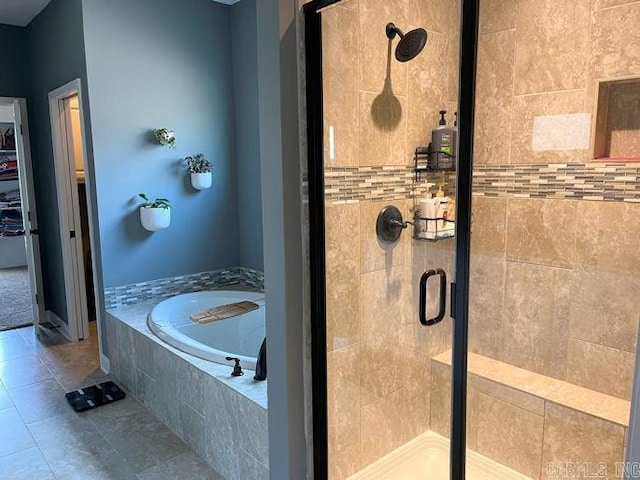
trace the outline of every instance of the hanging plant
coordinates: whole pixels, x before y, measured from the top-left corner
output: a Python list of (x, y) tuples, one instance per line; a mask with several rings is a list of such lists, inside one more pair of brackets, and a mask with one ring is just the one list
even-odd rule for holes
[(142, 193), (137, 195), (144, 201), (140, 206), (140, 219), (143, 227), (147, 230), (153, 232), (167, 228), (169, 226), (171, 218), (170, 201), (164, 198), (156, 198), (155, 200), (151, 201), (146, 194)]
[(212, 167), (211, 163), (207, 160), (203, 154), (199, 153), (189, 157), (185, 158), (185, 162), (190, 173), (192, 187), (198, 190), (203, 190), (211, 187), (212, 183), (212, 172), (211, 174)]
[(187, 166), (190, 173), (207, 173), (211, 172), (212, 168), (212, 164), (205, 158), (204, 154), (199, 153), (185, 158), (185, 162)]
[(171, 208), (170, 201), (164, 198), (157, 198), (153, 201), (150, 201), (147, 195), (143, 193), (140, 193), (137, 195), (145, 201), (139, 205), (144, 208), (158, 208), (167, 209)]
[(168, 146), (174, 149), (176, 148), (176, 138), (175, 133), (173, 130), (166, 128), (160, 128), (152, 130), (153, 135), (160, 145), (164, 146)]

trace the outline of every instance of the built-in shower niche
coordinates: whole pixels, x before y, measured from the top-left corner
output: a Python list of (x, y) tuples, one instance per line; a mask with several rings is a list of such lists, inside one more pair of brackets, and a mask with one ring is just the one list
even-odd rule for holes
[(593, 158), (597, 160), (621, 160), (640, 161), (640, 78), (609, 81), (600, 81), (598, 89), (596, 120), (594, 138)]

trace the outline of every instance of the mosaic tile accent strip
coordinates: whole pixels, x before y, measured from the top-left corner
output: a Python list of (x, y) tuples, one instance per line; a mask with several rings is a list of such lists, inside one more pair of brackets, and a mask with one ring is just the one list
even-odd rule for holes
[(232, 286), (239, 286), (250, 289), (264, 291), (264, 274), (256, 270), (240, 267), (231, 268), (180, 276), (172, 277), (105, 289), (105, 306), (107, 310), (150, 300), (168, 298), (180, 294)]
[(594, 163), (572, 164), (494, 165), (484, 166), (474, 171), (474, 187), (476, 194), (488, 196), (510, 196), (526, 198), (560, 198), (605, 201), (617, 201), (640, 202), (640, 163)]
[[(415, 183), (415, 174), (412, 166), (377, 166), (375, 167), (330, 167), (325, 170), (325, 200), (327, 204), (335, 204), (367, 202), (402, 199), (423, 195), (426, 191), (425, 180), (419, 183)], [(455, 172), (432, 173), (428, 177), (430, 182), (446, 181), (447, 185), (447, 192), (451, 193), (455, 186)], [(428, 176), (423, 175), (423, 179)]]
[[(560, 198), (605, 201), (640, 202), (640, 163), (593, 163), (544, 164), (502, 164), (480, 165), (474, 169), (474, 195), (529, 198)], [(425, 180), (415, 185), (413, 167), (394, 166), (386, 167), (369, 167), (327, 168), (325, 175), (325, 200), (327, 204), (338, 204), (368, 202), (410, 198), (423, 195)], [(428, 181), (435, 182), (443, 180), (447, 182), (447, 192), (451, 194), (455, 185), (455, 173), (430, 173)]]
[(240, 267), (241, 273), (241, 283), (245, 288), (249, 288), (261, 291), (264, 291), (264, 273), (260, 271), (243, 267)]

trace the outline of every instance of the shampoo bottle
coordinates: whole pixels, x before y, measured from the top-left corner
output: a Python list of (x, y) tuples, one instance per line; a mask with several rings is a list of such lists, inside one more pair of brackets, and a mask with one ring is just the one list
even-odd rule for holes
[(439, 170), (452, 170), (454, 166), (453, 137), (453, 129), (447, 126), (447, 124), (445, 116), (447, 112), (446, 110), (442, 110), (439, 112), (441, 116), (438, 127), (432, 131), (432, 153), (436, 159), (431, 163)]

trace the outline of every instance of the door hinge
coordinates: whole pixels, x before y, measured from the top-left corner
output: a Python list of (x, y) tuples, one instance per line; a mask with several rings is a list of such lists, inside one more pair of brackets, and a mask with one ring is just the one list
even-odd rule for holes
[(31, 222), (31, 213), (29, 210), (27, 213), (28, 221)]
[(37, 293), (35, 296), (35, 298), (36, 304), (39, 305), (39, 297)]
[(454, 320), (456, 317), (456, 283), (452, 281), (450, 288), (450, 298), (451, 304), (450, 306), (451, 316)]
[(76, 236), (76, 232), (74, 231), (70, 231), (70, 238), (75, 238)]
[(23, 135), (23, 126), (21, 123), (20, 128), (20, 134)]

